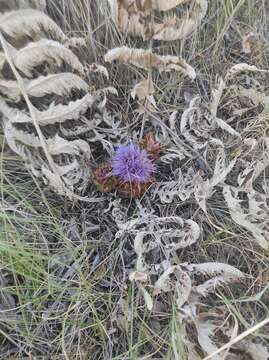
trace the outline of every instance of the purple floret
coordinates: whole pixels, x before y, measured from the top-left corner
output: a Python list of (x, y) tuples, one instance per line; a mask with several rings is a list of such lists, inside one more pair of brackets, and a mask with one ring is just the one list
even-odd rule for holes
[(117, 150), (112, 163), (113, 169), (113, 175), (119, 177), (121, 181), (127, 182), (131, 182), (135, 181), (140, 183), (149, 181), (155, 171), (155, 167), (151, 160), (148, 156), (148, 152), (146, 150), (142, 150), (137, 146), (132, 143), (128, 145), (121, 145)]

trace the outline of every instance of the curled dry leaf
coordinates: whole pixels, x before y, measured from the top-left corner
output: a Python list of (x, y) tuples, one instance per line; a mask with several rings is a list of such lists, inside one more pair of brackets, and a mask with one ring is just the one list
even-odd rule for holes
[(156, 68), (160, 72), (169, 72), (173, 70), (178, 71), (191, 78), (191, 79), (195, 79), (196, 75), (195, 70), (181, 58), (174, 56), (166, 55), (168, 56), (163, 56), (152, 53), (150, 50), (138, 49), (134, 49), (123, 46), (124, 47), (115, 48), (109, 51), (105, 56), (105, 61), (107, 62), (118, 61), (125, 64), (131, 64), (138, 67), (143, 69), (148, 70), (152, 68)]
[(166, 1), (160, 0), (142, 1), (134, 1), (131, 3), (127, 0), (109, 0), (111, 9), (112, 19), (121, 32), (136, 36), (141, 36), (144, 40), (152, 38), (158, 40), (171, 41), (185, 38), (189, 35), (199, 26), (207, 11), (207, 0), (196, 0), (191, 4), (191, 8), (187, 15), (179, 18), (174, 15), (162, 20), (159, 17), (149, 22), (148, 17), (153, 11), (167, 11), (173, 9), (178, 5), (192, 2), (189, 0), (171, 0)]
[(40, 38), (40, 34), (45, 34), (52, 39), (63, 43), (67, 40), (66, 36), (57, 24), (45, 14), (37, 10), (29, 9), (25, 9), (23, 10), (19, 10), (6, 13), (0, 17), (0, 30), (3, 34), (9, 38), (9, 42), (13, 45), (23, 45), (31, 39)]
[(130, 281), (147, 282), (148, 280), (148, 275), (142, 272), (136, 271), (132, 271), (129, 275), (129, 279)]
[[(207, 321), (197, 321), (195, 324), (196, 326), (198, 341), (205, 354), (208, 355), (212, 354), (218, 350), (218, 346), (216, 344), (212, 339), (214, 335), (214, 332), (219, 325), (217, 327), (213, 322)], [(223, 360), (223, 356), (219, 355), (214, 355), (211, 360)]]
[(19, 50), (17, 50), (9, 45), (11, 57), (13, 61), (15, 66), (23, 73), (28, 77), (32, 77), (34, 68), (40, 65), (45, 62), (49, 64), (56, 64), (59, 66), (64, 63), (68, 65), (75, 71), (84, 76), (84, 70), (83, 66), (75, 54), (70, 50), (60, 43), (52, 40), (42, 39), (38, 41), (30, 43), (25, 47)]
[(171, 203), (174, 199), (176, 197), (183, 201), (189, 199), (194, 192), (195, 188), (195, 180), (197, 176), (192, 168), (190, 167), (185, 175), (183, 174), (179, 168), (177, 178), (177, 180), (167, 182), (163, 182), (158, 186), (156, 188), (155, 194), (159, 197), (162, 203)]
[(195, 292), (203, 297), (205, 297), (210, 293), (214, 292), (217, 287), (242, 280), (246, 275), (236, 268), (228, 264), (215, 262), (210, 263), (192, 264), (184, 264), (184, 269), (187, 270), (190, 275), (200, 275), (212, 277), (208, 280), (204, 281), (204, 282), (192, 287)]
[(164, 21), (159, 23), (155, 22), (153, 25), (153, 39), (157, 40), (170, 41), (183, 39), (187, 37), (198, 28), (201, 23), (207, 12), (208, 4), (207, 0), (195, 0), (194, 6), (189, 13), (181, 18), (174, 16), (172, 16), (164, 19)]
[(109, 75), (107, 70), (106, 67), (103, 66), (99, 64), (93, 63), (92, 64), (87, 67), (89, 68), (87, 68), (89, 72), (98, 73), (99, 73), (105, 77), (107, 79), (109, 79)]
[[(24, 80), (26, 91), (29, 97), (41, 97), (50, 94), (64, 95), (68, 95), (72, 89), (82, 90), (88, 93), (89, 86), (83, 79), (76, 75), (71, 73), (59, 73), (45, 76), (41, 76), (36, 79), (32, 80)], [(5, 95), (14, 98), (19, 98), (21, 95), (20, 87), (17, 81), (7, 80), (0, 80), (0, 94), (1, 92)]]
[(131, 231), (135, 233), (134, 245), (134, 249), (138, 257), (137, 260), (137, 271), (144, 272), (148, 270), (148, 266), (146, 262), (146, 255), (152, 250), (159, 247), (167, 254), (168, 254), (176, 250), (185, 248), (197, 242), (200, 236), (200, 228), (198, 224), (190, 219), (184, 220), (179, 217), (165, 217), (149, 216), (147, 225), (135, 231)]
[[(259, 142), (254, 141), (251, 148), (251, 151), (254, 151), (255, 157), (253, 161), (249, 162), (243, 171), (239, 173), (238, 178), (238, 185), (245, 191), (250, 193), (253, 189), (253, 184), (258, 177), (262, 174), (267, 167), (269, 167), (269, 138), (266, 138)], [(257, 155), (256, 153), (259, 149), (259, 145), (263, 149)]]
[(243, 37), (242, 42), (242, 50), (245, 54), (260, 55), (262, 52), (266, 47), (266, 42), (263, 38), (262, 40), (262, 36), (257, 33), (251, 32), (250, 32)]
[(230, 68), (226, 75), (225, 80), (226, 81), (230, 79), (235, 75), (242, 72), (268, 72), (268, 70), (265, 70), (257, 68), (255, 65), (251, 65), (244, 63), (240, 63), (235, 65), (231, 68)]
[(153, 95), (155, 91), (153, 82), (151, 77), (149, 76), (147, 79), (142, 81), (135, 85), (131, 92), (131, 95), (133, 99), (137, 98), (140, 100), (146, 99), (147, 98), (151, 95)]
[(177, 266), (172, 266), (165, 270), (163, 274), (159, 277), (157, 281), (155, 282), (153, 291), (154, 295), (158, 295), (159, 293), (166, 292), (171, 292), (171, 291), (175, 292), (176, 301), (178, 309), (180, 309), (188, 299), (190, 295), (192, 287), (191, 280), (187, 272), (184, 272), (179, 265), (175, 265)]
[(2, 2), (5, 7), (4, 10), (7, 11), (9, 11), (19, 9), (25, 9), (29, 8), (36, 9), (42, 11), (44, 11), (46, 7), (46, 0), (1, 0), (0, 2), (0, 6)]
[(206, 146), (206, 140), (210, 139), (212, 130), (214, 130), (216, 126), (215, 121), (215, 117), (211, 113), (207, 107), (203, 105), (200, 96), (195, 96), (190, 102), (188, 107), (183, 113), (180, 122), (180, 132), (191, 146), (198, 150)]
[(214, 94), (215, 96), (211, 105), (207, 106), (208, 105), (202, 103), (200, 96), (196, 96), (190, 101), (189, 106), (183, 113), (181, 118), (180, 125), (180, 129), (181, 133), (188, 142), (197, 150), (205, 147), (209, 139), (212, 140), (212, 136), (211, 134), (216, 128), (220, 128), (234, 136), (240, 137), (240, 134), (224, 121), (216, 116), (218, 106), (221, 94), (221, 91), (219, 91)]
[(227, 163), (225, 151), (223, 147), (218, 148), (218, 153), (216, 158), (214, 171), (213, 175), (210, 179), (204, 180), (199, 176), (196, 177), (195, 182), (195, 189), (194, 194), (197, 202), (202, 209), (206, 212), (206, 202), (213, 194), (215, 187), (221, 184), (225, 181), (227, 177), (234, 167), (237, 161), (237, 157), (234, 158), (230, 163), (226, 164)]
[[(52, 138), (46, 139), (47, 146), (48, 150), (51, 155), (67, 154), (72, 155), (79, 155), (80, 152), (90, 155), (90, 148), (87, 142), (83, 140), (79, 140), (69, 141), (62, 138), (58, 135), (56, 135)], [(21, 155), (20, 147), (17, 146), (17, 142), (33, 148), (42, 148), (42, 144), (38, 136), (31, 133), (28, 133), (22, 130), (17, 129), (11, 122), (7, 122), (4, 127), (4, 131), (6, 138), (8, 144), (13, 151)]]
[(208, 275), (210, 276), (220, 274), (227, 278), (228, 279), (237, 279), (241, 278), (245, 276), (241, 271), (232, 266), (228, 264), (216, 262), (207, 262), (209, 263), (192, 264), (186, 265), (187, 269), (193, 273), (196, 274)]
[(14, 8), (14, 9), (18, 8), (21, 9), (25, 9), (29, 8), (36, 9), (42, 11), (44, 11), (46, 7), (46, 0), (15, 0), (16, 5)]
[(235, 189), (229, 186), (225, 186), (223, 189), (223, 194), (229, 209), (230, 214), (233, 220), (237, 224), (243, 227), (249, 231), (252, 235), (254, 239), (262, 248), (267, 249), (269, 248), (269, 230), (268, 215), (269, 211), (268, 204), (268, 197), (255, 191), (254, 190), (247, 194), (248, 202), (248, 208), (241, 206), (242, 202), (239, 198), (239, 193), (240, 189)]
[(242, 351), (248, 355), (251, 356), (252, 360), (268, 360), (269, 356), (269, 352), (267, 347), (261, 344), (255, 343), (253, 341), (249, 340), (242, 340), (231, 346), (235, 349)]
[[(55, 105), (53, 102), (46, 111), (39, 111), (35, 109), (38, 124), (41, 126), (52, 125), (58, 123), (63, 123), (68, 120), (74, 120), (78, 119), (82, 115), (93, 105), (95, 100), (94, 97), (88, 94), (81, 99), (71, 102), (67, 105), (61, 105), (63, 104)], [(25, 113), (15, 108), (11, 108), (4, 102), (0, 102), (0, 110), (4, 116), (8, 118), (10, 122), (15, 123), (32, 123), (32, 118)]]

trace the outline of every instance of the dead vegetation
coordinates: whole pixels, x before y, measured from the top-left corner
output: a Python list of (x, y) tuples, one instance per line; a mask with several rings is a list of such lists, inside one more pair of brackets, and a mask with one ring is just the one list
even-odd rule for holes
[[(68, 5), (55, 1), (0, 2), (0, 111), (2, 115), (1, 198), (2, 234), (0, 238), (0, 339), (2, 359), (38, 358), (105, 359), (268, 360), (268, 305), (269, 189), (268, 177), (269, 155), (268, 120), (269, 103), (268, 82), (268, 47), (264, 36), (241, 28), (240, 19), (254, 11), (250, 1), (212, 3), (204, 0), (150, 1), (109, 0), (89, 3), (81, 0)], [(94, 184), (93, 171), (98, 165), (109, 160), (118, 146), (131, 140), (138, 143), (150, 132), (164, 149), (157, 163), (156, 182), (151, 185), (141, 199), (121, 199), (113, 193), (100, 193)], [(269, 10), (264, 4), (262, 11), (266, 18)]]

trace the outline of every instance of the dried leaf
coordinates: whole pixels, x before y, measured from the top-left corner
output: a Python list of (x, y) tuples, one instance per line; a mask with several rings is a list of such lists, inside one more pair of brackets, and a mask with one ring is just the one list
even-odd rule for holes
[(180, 18), (173, 16), (160, 21), (160, 19), (153, 19), (152, 23), (148, 21), (148, 17), (152, 11), (166, 11), (174, 8), (178, 5), (191, 2), (190, 0), (171, 0), (166, 1), (162, 0), (140, 1), (134, 1), (131, 3), (127, 0), (109, 0), (111, 9), (112, 19), (121, 32), (131, 34), (129, 35), (141, 36), (144, 40), (152, 38), (158, 40), (168, 41), (182, 39), (190, 34), (199, 26), (207, 11), (207, 0), (196, 0), (192, 3), (192, 7), (188, 14)]
[(189, 274), (193, 276), (194, 274), (197, 275), (210, 276), (211, 278), (207, 280), (200, 284), (198, 284), (192, 288), (195, 292), (205, 298), (209, 294), (215, 291), (217, 287), (234, 282), (242, 280), (246, 276), (241, 271), (230, 265), (222, 263), (212, 262), (213, 263), (189, 264), (184, 264), (184, 269), (189, 271)]
[(175, 265), (177, 266), (172, 266), (167, 269), (158, 279), (155, 283), (153, 292), (155, 296), (163, 292), (171, 292), (171, 291), (175, 292), (177, 306), (179, 310), (188, 299), (190, 295), (192, 286), (190, 277), (187, 273), (183, 271), (179, 265)]
[(42, 11), (44, 11), (46, 7), (46, 0), (1, 0), (0, 3), (1, 4), (3, 3), (4, 7), (5, 6), (4, 10), (7, 11), (19, 9), (23, 9), (32, 8)]
[(79, 37), (73, 37), (66, 39), (66, 41), (64, 43), (65, 47), (70, 48), (68, 49), (73, 49), (87, 47), (87, 43), (85, 38)]
[(150, 76), (147, 79), (142, 81), (135, 85), (131, 92), (131, 95), (134, 100), (136, 97), (140, 100), (142, 100), (146, 98), (150, 95), (153, 95), (155, 91), (153, 82)]
[(15, 1), (17, 4), (17, 8), (22, 9), (33, 8), (42, 11), (44, 11), (46, 7), (46, 0), (15, 0)]
[[(196, 328), (198, 337), (198, 341), (199, 343), (206, 355), (210, 355), (218, 350), (218, 346), (216, 344), (213, 340), (214, 332), (220, 324), (216, 324), (212, 321), (208, 320), (203, 320), (205, 321), (198, 319), (195, 323)], [(224, 360), (223, 356), (219, 355), (215, 355), (210, 359), (215, 360)]]
[(52, 172), (48, 169), (46, 167), (42, 167), (42, 173), (44, 177), (44, 181), (57, 193), (60, 195), (65, 196), (72, 198), (73, 197), (68, 196), (69, 193), (62, 180), (60, 176), (59, 175)]
[(109, 79), (109, 75), (107, 70), (106, 67), (103, 66), (99, 64), (93, 63), (90, 65), (89, 65), (87, 69), (91, 72), (95, 73), (99, 73), (104, 76), (107, 78), (105, 79)]
[[(68, 95), (72, 89), (76, 89), (81, 90), (88, 92), (89, 88), (88, 84), (84, 80), (78, 76), (74, 74), (70, 73), (60, 73), (46, 76), (41, 76), (36, 79), (32, 80), (24, 80), (27, 94), (31, 97), (41, 97), (50, 94), (64, 95)], [(17, 98), (21, 96), (20, 88), (16, 81), (8, 80), (0, 80), (0, 92), (8, 96), (13, 98)]]
[(269, 212), (268, 205), (268, 198), (265, 196), (253, 190), (253, 191), (247, 194), (249, 202), (249, 208), (243, 208), (241, 205), (242, 201), (238, 197), (240, 189), (234, 189), (229, 186), (225, 186), (223, 190), (223, 194), (228, 206), (230, 214), (234, 222), (243, 227), (249, 231), (260, 246), (265, 249), (269, 249), (269, 235), (268, 212)]
[(258, 68), (254, 65), (250, 65), (245, 63), (240, 63), (235, 65), (231, 68), (230, 68), (226, 75), (225, 80), (227, 80), (231, 78), (235, 75), (242, 72), (267, 72), (267, 70), (263, 70)]
[(147, 70), (154, 68), (158, 69), (160, 73), (161, 71), (168, 72), (172, 70), (178, 71), (188, 76), (192, 79), (195, 79), (196, 75), (195, 70), (182, 59), (178, 57), (169, 55), (165, 56), (161, 56), (153, 53), (149, 50), (139, 49), (134, 49), (123, 46), (124, 47), (115, 48), (109, 51), (105, 56), (105, 62), (111, 62), (116, 60), (122, 63), (131, 64), (140, 68)]
[(68, 49), (63, 45), (58, 42), (52, 40), (42, 39), (38, 41), (30, 43), (25, 47), (19, 50), (12, 48), (10, 52), (13, 61), (16, 67), (23, 73), (28, 77), (32, 77), (34, 68), (40, 65), (45, 62), (50, 64), (54, 64), (56, 63), (59, 67), (63, 63), (67, 64), (75, 71), (84, 76), (84, 70), (83, 66), (77, 57), (72, 51)]
[[(247, 192), (251, 192), (253, 189), (253, 184), (256, 179), (260, 176), (269, 165), (269, 138), (265, 138), (260, 142), (255, 141), (252, 146), (252, 151), (254, 151), (255, 157), (253, 161), (248, 164), (243, 171), (239, 173), (238, 178), (238, 183), (241, 188)], [(262, 151), (256, 155), (257, 150), (258, 150), (260, 145), (262, 145)]]
[(252, 357), (252, 360), (268, 360), (269, 356), (269, 352), (267, 347), (261, 344), (254, 343), (253, 341), (249, 340), (242, 340), (231, 346), (235, 349), (239, 349), (237, 350), (243, 351), (247, 354)]
[(57, 24), (45, 14), (37, 10), (29, 9), (13, 11), (6, 13), (0, 17), (0, 31), (5, 35), (9, 37), (9, 42), (13, 44), (24, 44), (30, 40), (28, 39), (35, 39), (38, 37), (40, 40), (40, 35), (44, 33), (54, 40), (64, 43), (67, 39), (66, 35), (63, 32)]
[(220, 274), (223, 276), (229, 281), (229, 279), (236, 280), (237, 280), (245, 276), (241, 271), (232, 266), (228, 264), (221, 263), (215, 262), (207, 262), (209, 263), (191, 264), (186, 265), (187, 269), (193, 273), (197, 274), (208, 275), (210, 275), (208, 276)]
[[(51, 155), (67, 154), (72, 155), (78, 155), (82, 152), (90, 156), (90, 147), (86, 141), (80, 140), (69, 141), (62, 138), (58, 135), (55, 136), (46, 140), (48, 151)], [(4, 131), (8, 145), (10, 146), (13, 151), (21, 155), (21, 152), (17, 146), (16, 142), (21, 143), (29, 147), (38, 148), (43, 148), (40, 139), (36, 135), (26, 132), (22, 130), (18, 130), (11, 122), (7, 122), (4, 127)]]
[[(156, 248), (160, 247), (168, 255), (170, 252), (185, 248), (197, 242), (200, 236), (200, 229), (199, 225), (190, 219), (184, 220), (179, 217), (159, 217), (151, 215), (152, 216), (147, 217), (147, 225), (146, 225), (138, 230), (131, 230), (135, 234), (134, 245), (134, 249), (138, 257), (137, 260), (137, 266), (136, 271), (143, 272), (147, 271), (147, 265), (145, 259), (147, 253)], [(130, 225), (128, 225), (129, 229)]]
[(242, 51), (246, 54), (259, 55), (266, 47), (266, 42), (258, 33), (250, 32), (243, 37), (242, 42)]
[(174, 199), (176, 197), (183, 201), (189, 199), (194, 192), (195, 188), (195, 180), (197, 175), (195, 174), (193, 169), (189, 168), (187, 173), (184, 174), (179, 170), (177, 175), (178, 179), (174, 181), (164, 182), (160, 183), (160, 186), (156, 187), (155, 195), (158, 195), (162, 203), (171, 203)]
[(89, 88), (88, 84), (84, 80), (78, 76), (74, 74), (70, 73), (61, 73), (57, 74), (54, 74), (46, 76), (41, 76), (34, 80), (27, 82), (26, 91), (29, 96), (40, 97), (44, 96), (44, 95), (53, 93), (59, 95), (68, 95), (71, 89), (75, 89), (82, 90), (88, 92)]
[(132, 271), (129, 275), (129, 279), (132, 283), (132, 281), (142, 282), (146, 282), (148, 281), (148, 277), (147, 274), (146, 274), (142, 272), (136, 271)]
[[(42, 111), (35, 110), (38, 124), (42, 126), (50, 125), (58, 123), (62, 123), (68, 120), (76, 120), (88, 110), (93, 104), (95, 100), (89, 93), (81, 99), (71, 102), (67, 105), (61, 105), (63, 104), (56, 105), (52, 102), (50, 106), (46, 111), (40, 112)], [(11, 108), (4, 102), (0, 102), (0, 110), (6, 118), (7, 118), (13, 123), (32, 123), (31, 117), (19, 110), (15, 108)]]
[(207, 212), (206, 207), (206, 201), (213, 195), (214, 189), (216, 186), (223, 183), (236, 164), (237, 158), (236, 156), (227, 166), (226, 163), (226, 156), (224, 148), (220, 146), (216, 159), (215, 166), (213, 175), (210, 179), (204, 180), (199, 176), (196, 177), (195, 182), (195, 190), (194, 194), (197, 202), (204, 212)]
[(155, 22), (153, 25), (153, 39), (157, 40), (170, 41), (183, 39), (189, 36), (201, 23), (203, 19), (206, 15), (208, 6), (207, 0), (196, 0), (193, 8), (187, 15), (180, 18), (174, 16), (166, 18), (163, 22), (159, 23)]

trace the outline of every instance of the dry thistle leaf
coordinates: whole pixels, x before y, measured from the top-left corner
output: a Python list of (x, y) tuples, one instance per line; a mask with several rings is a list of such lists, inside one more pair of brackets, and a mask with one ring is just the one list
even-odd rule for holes
[(258, 55), (262, 53), (262, 52), (266, 47), (266, 42), (259, 34), (251, 32), (249, 33), (243, 37), (242, 42), (242, 51), (246, 54)]
[[(67, 105), (61, 105), (63, 104), (55, 105), (53, 102), (46, 111), (42, 111), (35, 110), (38, 124), (42, 126), (50, 125), (58, 123), (62, 123), (68, 120), (77, 120), (82, 115), (92, 106), (94, 102), (94, 98), (89, 93), (81, 99), (71, 102)], [(25, 113), (15, 108), (11, 108), (4, 102), (0, 102), (0, 111), (13, 123), (32, 123), (32, 118)]]
[[(45, 76), (41, 76), (36, 79), (32, 80), (28, 80), (24, 79), (27, 94), (31, 97), (41, 97), (50, 94), (64, 95), (68, 95), (72, 89), (76, 89), (81, 90), (88, 92), (89, 86), (83, 79), (76, 75), (71, 73), (59, 73)], [(19, 85), (17, 81), (7, 80), (0, 80), (0, 92), (9, 97), (15, 98), (19, 98), (21, 95), (21, 91)]]
[(155, 91), (153, 82), (151, 77), (149, 76), (147, 79), (142, 81), (135, 85), (131, 92), (131, 95), (134, 100), (136, 97), (140, 100), (146, 99), (148, 96), (153, 95)]
[(148, 8), (154, 10), (163, 11), (167, 11), (176, 7), (176, 6), (190, 2), (192, 0), (148, 0), (148, 1), (146, 0), (145, 3), (148, 3)]
[(202, 208), (205, 213), (207, 212), (206, 205), (207, 199), (209, 199), (213, 194), (216, 186), (225, 181), (227, 176), (231, 172), (235, 165), (237, 161), (237, 156), (231, 162), (227, 163), (225, 151), (223, 147), (219, 147), (217, 151), (218, 151), (216, 158), (214, 171), (213, 175), (210, 179), (204, 180), (200, 177), (197, 176), (194, 181), (195, 185), (195, 190), (194, 195), (198, 205)]
[(170, 0), (166, 1), (162, 0), (146, 0), (142, 2), (136, 0), (131, 2), (127, 0), (109, 0), (110, 4), (113, 21), (118, 27), (121, 32), (136, 36), (141, 36), (144, 40), (152, 38), (159, 40), (170, 41), (184, 38), (187, 36), (197, 28), (206, 14), (207, 10), (207, 0), (195, 0), (191, 9), (187, 16), (180, 18), (174, 16), (167, 18), (160, 22), (154, 21), (149, 21), (149, 17), (152, 11), (167, 11), (173, 9), (178, 5), (191, 2), (190, 0)]
[(132, 271), (129, 275), (129, 279), (132, 283), (132, 281), (143, 282), (147, 282), (148, 280), (148, 275), (142, 272), (136, 271)]
[(191, 279), (187, 273), (182, 270), (180, 265), (175, 265), (177, 266), (172, 266), (165, 270), (165, 271), (158, 279), (155, 283), (153, 292), (155, 296), (163, 292), (171, 292), (171, 291), (175, 292), (177, 307), (179, 310), (188, 299), (190, 295), (192, 287)]
[(238, 197), (239, 189), (235, 189), (228, 186), (223, 187), (223, 194), (226, 201), (232, 218), (234, 222), (248, 230), (252, 235), (256, 241), (262, 248), (267, 249), (269, 248), (269, 238), (268, 215), (269, 211), (268, 206), (268, 199), (266, 196), (259, 193), (253, 190), (253, 191), (247, 194), (249, 205), (249, 209), (241, 207), (241, 202)]
[[(216, 322), (215, 318), (214, 321), (207, 319), (203, 320), (200, 316), (195, 322), (196, 329), (197, 331), (198, 341), (205, 354), (208, 355), (215, 353), (218, 349), (218, 348), (217, 344), (213, 340), (216, 329), (221, 326), (221, 322)], [(223, 356), (221, 355), (216, 355), (211, 359), (214, 360), (223, 360)]]
[(242, 72), (268, 72), (268, 70), (265, 70), (257, 68), (255, 65), (251, 65), (244, 63), (240, 63), (235, 65), (231, 68), (230, 68), (226, 75), (225, 80), (226, 81), (233, 77), (235, 75)]
[(193, 9), (185, 16), (181, 18), (174, 16), (166, 18), (163, 22), (159, 23), (154, 22), (153, 27), (153, 39), (157, 40), (170, 41), (183, 39), (187, 37), (198, 27), (205, 16), (207, 12), (208, 5), (207, 0), (196, 0)]
[(40, 65), (45, 62), (49, 64), (55, 64), (55, 63), (59, 66), (64, 63), (69, 65), (73, 70), (82, 75), (84, 75), (84, 69), (82, 65), (77, 57), (72, 51), (68, 49), (63, 45), (58, 42), (52, 40), (42, 39), (38, 41), (30, 43), (25, 47), (19, 50), (17, 50), (10, 46), (10, 53), (15, 66), (23, 73), (28, 77), (32, 77), (32, 72), (34, 68)]
[(178, 71), (188, 76), (192, 79), (195, 79), (196, 75), (195, 70), (181, 58), (174, 56), (166, 55), (168, 56), (162, 56), (155, 54), (148, 50), (140, 49), (134, 49), (123, 46), (124, 47), (115, 48), (109, 51), (105, 56), (105, 61), (107, 62), (118, 61), (125, 64), (131, 64), (138, 67), (143, 69), (148, 70), (152, 68), (156, 68), (160, 72), (169, 72), (172, 70)]
[(7, 11), (19, 9), (23, 9), (32, 8), (42, 11), (44, 11), (46, 7), (46, 0), (1, 0), (0, 2), (0, 6), (1, 6), (3, 2), (4, 7), (5, 6), (4, 10)]
[(94, 63), (90, 65), (87, 68), (89, 72), (98, 73), (99, 73), (104, 76), (107, 78), (105, 79), (109, 79), (109, 75), (107, 70), (104, 66)]
[(210, 293), (215, 291), (217, 287), (227, 284), (240, 281), (245, 277), (245, 274), (236, 268), (228, 264), (215, 262), (210, 263), (192, 264), (183, 265), (189, 272), (191, 276), (196, 275), (210, 276), (210, 279), (205, 281), (204, 282), (193, 287), (196, 292), (202, 296), (205, 297)]
[(251, 356), (252, 360), (268, 360), (269, 356), (269, 352), (267, 347), (261, 344), (255, 343), (249, 339), (250, 340), (242, 340), (232, 345), (232, 348), (237, 349), (241, 351), (244, 351), (247, 355)]
[(0, 17), (0, 29), (3, 34), (9, 37), (9, 41), (12, 45), (17, 44), (21, 45), (29, 41), (29, 39), (35, 39), (36, 37), (40, 38), (40, 35), (45, 33), (54, 40), (64, 43), (67, 39), (67, 37), (56, 23), (45, 14), (37, 10), (29, 9), (19, 10), (6, 13)]
[(65, 47), (70, 48), (68, 49), (73, 49), (87, 47), (87, 43), (85, 38), (79, 37), (73, 37), (66, 39), (66, 41), (64, 43)]

